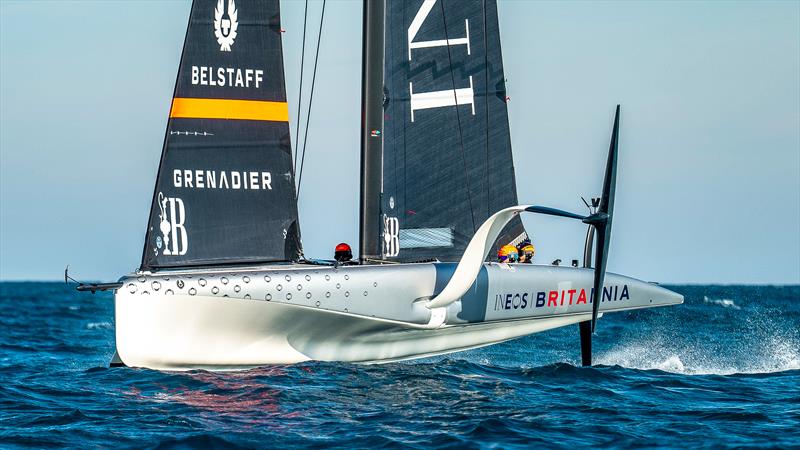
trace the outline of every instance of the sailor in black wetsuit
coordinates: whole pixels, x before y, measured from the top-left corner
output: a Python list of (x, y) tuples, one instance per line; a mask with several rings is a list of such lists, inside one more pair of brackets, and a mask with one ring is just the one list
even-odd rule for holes
[(524, 263), (531, 264), (535, 253), (535, 249), (530, 240), (526, 238), (521, 242), (517, 246), (519, 257), (519, 262)]

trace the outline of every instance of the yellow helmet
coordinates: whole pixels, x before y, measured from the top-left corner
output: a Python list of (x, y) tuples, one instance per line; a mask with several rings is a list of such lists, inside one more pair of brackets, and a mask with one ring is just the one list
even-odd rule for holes
[(503, 245), (498, 252), (498, 261), (503, 262), (509, 261), (510, 262), (514, 262), (518, 260), (518, 252), (516, 248), (512, 245)]
[(530, 244), (523, 246), (521, 249), (521, 253), (523, 253), (527, 255), (533, 255), (535, 252), (535, 247), (531, 244)]

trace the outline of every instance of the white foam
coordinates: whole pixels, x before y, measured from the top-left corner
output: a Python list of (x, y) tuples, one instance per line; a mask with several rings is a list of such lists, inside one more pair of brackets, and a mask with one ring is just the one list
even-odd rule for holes
[(678, 356), (671, 356), (657, 365), (660, 370), (671, 372), (680, 373), (685, 373), (686, 371), (684, 364)]
[(108, 322), (93, 322), (86, 325), (87, 329), (110, 329), (112, 326), (112, 324)]
[(675, 341), (645, 342), (637, 344), (623, 344), (596, 356), (595, 363), (605, 365), (613, 365), (642, 370), (661, 370), (667, 372), (691, 375), (705, 375), (710, 374), (727, 375), (739, 373), (748, 374), (777, 372), (800, 369), (800, 343), (778, 336), (765, 340), (763, 346), (756, 348), (741, 348), (739, 351), (724, 355), (716, 350), (716, 345), (703, 346), (677, 345)]
[(711, 299), (704, 295), (704, 302), (706, 303), (718, 305), (727, 308), (731, 308), (735, 310), (741, 310), (741, 307), (735, 304), (733, 300), (729, 299)]

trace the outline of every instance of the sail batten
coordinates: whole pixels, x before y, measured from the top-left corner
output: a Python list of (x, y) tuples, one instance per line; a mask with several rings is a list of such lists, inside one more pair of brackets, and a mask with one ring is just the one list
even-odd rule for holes
[(289, 134), (288, 109), (284, 79), (279, 0), (195, 0), (192, 7), (168, 123), (147, 231), (141, 269), (148, 270), (178, 267), (289, 261), (296, 259), (301, 252)]

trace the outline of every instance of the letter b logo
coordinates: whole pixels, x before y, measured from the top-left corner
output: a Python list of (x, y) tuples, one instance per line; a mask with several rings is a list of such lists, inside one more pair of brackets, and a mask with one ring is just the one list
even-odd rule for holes
[(399, 255), (400, 246), (399, 245), (399, 222), (397, 218), (384, 216), (384, 231), (383, 235), (384, 251), (384, 256), (389, 257), (395, 257)]
[(165, 247), (163, 253), (165, 255), (185, 255), (188, 249), (188, 235), (184, 224), (185, 220), (185, 211), (184, 202), (179, 198), (165, 197), (159, 192), (160, 220), (160, 229), (162, 233)]

